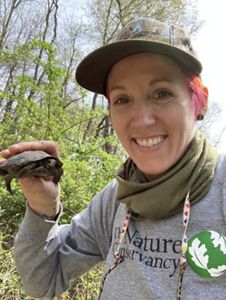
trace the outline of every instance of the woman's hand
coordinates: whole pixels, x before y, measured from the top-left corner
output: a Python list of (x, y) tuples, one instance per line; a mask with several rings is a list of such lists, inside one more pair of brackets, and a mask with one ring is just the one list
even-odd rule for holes
[[(52, 218), (58, 214), (60, 206), (59, 196), (60, 194), (60, 185), (53, 182), (51, 177), (30, 177), (22, 177), (20, 180), (22, 191), (30, 206), (34, 211), (41, 215), (45, 215)], [(41, 150), (46, 152), (55, 157), (59, 157), (59, 151), (58, 147), (56, 143), (52, 141), (39, 141), (35, 142), (22, 142), (9, 146), (8, 149), (2, 151), (1, 154), (4, 159), (6, 159), (12, 156), (20, 153), (26, 151), (33, 150)]]
[(38, 141), (36, 142), (22, 142), (9, 146), (8, 149), (2, 151), (1, 153), (2, 157), (6, 159), (13, 155), (15, 155), (25, 151), (33, 150), (33, 151), (37, 150), (41, 150), (46, 152), (53, 156), (58, 157), (59, 157), (59, 152), (57, 143), (56, 143), (52, 141)]

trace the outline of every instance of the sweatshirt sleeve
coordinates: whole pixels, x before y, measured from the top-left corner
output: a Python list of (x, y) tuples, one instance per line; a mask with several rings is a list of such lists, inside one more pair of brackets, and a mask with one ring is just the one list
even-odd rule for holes
[(112, 225), (117, 208), (117, 202), (115, 199), (116, 183), (112, 182), (100, 193), (92, 200), (87, 208), (73, 218), (70, 224), (64, 225), (58, 225), (59, 219), (55, 221), (46, 220), (27, 207), (24, 219), (15, 238), (14, 247), (14, 255), (18, 273), (20, 274), (26, 293), (31, 296), (38, 298), (52, 298), (59, 295), (67, 289), (72, 278), (79, 276), (86, 272), (100, 261), (105, 260), (111, 243)]

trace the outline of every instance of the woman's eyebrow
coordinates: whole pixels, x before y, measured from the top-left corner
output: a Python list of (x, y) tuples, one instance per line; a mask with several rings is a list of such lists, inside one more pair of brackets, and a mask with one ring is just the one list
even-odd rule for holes
[(117, 90), (126, 90), (126, 87), (122, 85), (118, 85), (114, 86), (110, 88), (108, 88), (108, 91), (111, 92)]
[(149, 85), (153, 85), (157, 83), (165, 82), (170, 83), (175, 82), (175, 80), (168, 78), (155, 78), (151, 80), (150, 79)]
[[(155, 78), (150, 80), (149, 85), (149, 86), (156, 85), (154, 84), (164, 82), (171, 83), (176, 81), (167, 77), (163, 77), (165, 78)], [(126, 89), (127, 88), (123, 85), (118, 84), (109, 88), (108, 86), (108, 92), (111, 92), (119, 90), (121, 91), (121, 90), (125, 91)]]

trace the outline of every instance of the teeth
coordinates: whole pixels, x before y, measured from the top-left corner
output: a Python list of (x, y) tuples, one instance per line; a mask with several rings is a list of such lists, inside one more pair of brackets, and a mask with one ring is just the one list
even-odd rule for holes
[(163, 141), (165, 139), (161, 136), (158, 136), (160, 137), (156, 137), (147, 139), (136, 139), (136, 141), (140, 146), (147, 147), (151, 147), (155, 145), (157, 145)]

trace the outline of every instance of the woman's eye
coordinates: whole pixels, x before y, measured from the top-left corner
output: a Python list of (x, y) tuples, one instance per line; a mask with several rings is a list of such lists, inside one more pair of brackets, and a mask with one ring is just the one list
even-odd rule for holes
[(127, 104), (128, 102), (128, 98), (124, 97), (119, 97), (114, 100), (114, 104), (122, 105), (123, 104)]
[(154, 98), (157, 99), (162, 100), (160, 99), (165, 100), (166, 100), (172, 97), (172, 93), (166, 90), (159, 90), (161, 91), (157, 91), (154, 95)]

